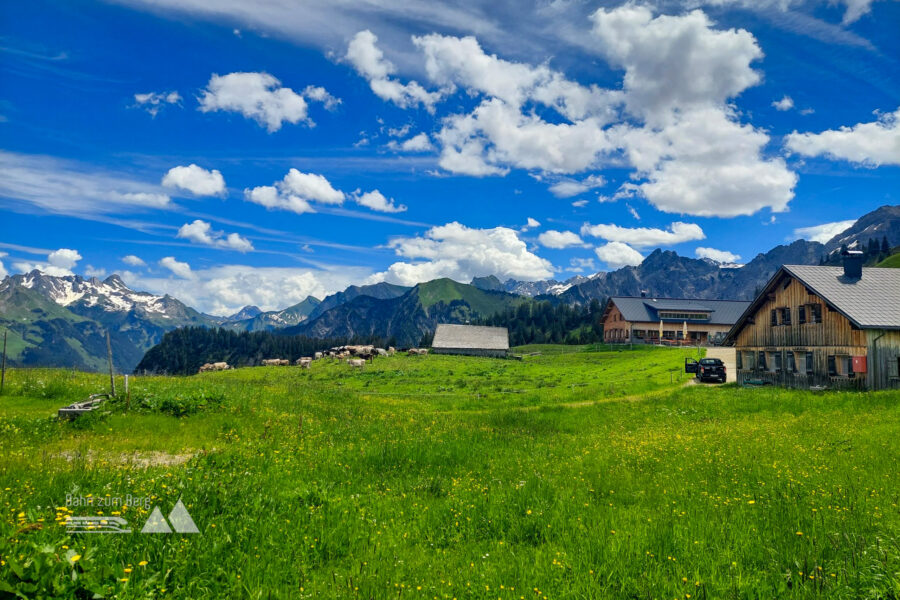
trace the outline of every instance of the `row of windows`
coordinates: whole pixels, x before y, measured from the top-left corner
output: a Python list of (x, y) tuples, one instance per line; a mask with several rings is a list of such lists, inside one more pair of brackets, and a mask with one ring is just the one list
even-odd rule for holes
[(710, 317), (708, 313), (695, 313), (673, 312), (658, 312), (660, 319), (670, 319), (693, 320), (708, 320)]
[[(738, 369), (748, 369), (774, 372), (803, 373), (810, 375), (814, 373), (814, 352), (801, 352), (787, 351), (784, 355), (780, 352), (736, 352), (736, 365)], [(827, 368), (829, 376), (839, 376), (854, 377), (852, 357), (847, 355), (827, 355)]]
[[(798, 324), (815, 323), (822, 323), (822, 304), (810, 304), (802, 305), (797, 308), (797, 318)], [(792, 325), (792, 309), (789, 307), (781, 307), (770, 310), (770, 322), (771, 326), (786, 325)]]

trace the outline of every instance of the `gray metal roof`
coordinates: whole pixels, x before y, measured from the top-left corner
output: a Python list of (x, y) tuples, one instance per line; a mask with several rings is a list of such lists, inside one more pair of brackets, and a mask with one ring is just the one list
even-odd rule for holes
[(449, 324), (438, 324), (432, 344), (432, 348), (505, 350), (509, 350), (509, 338), (507, 328)]
[(849, 319), (857, 326), (864, 329), (900, 328), (900, 268), (863, 268), (861, 279), (849, 279), (844, 276), (843, 267), (792, 265), (785, 265), (783, 269), (800, 281)]
[[(696, 312), (706, 312), (711, 313), (709, 319), (697, 319), (688, 321), (712, 324), (733, 325), (751, 303), (746, 301), (724, 300), (687, 299), (632, 297), (614, 296), (608, 301), (617, 307), (623, 316), (624, 320), (632, 322), (658, 322), (660, 318), (657, 311)], [(662, 319), (666, 321), (683, 321), (683, 319)]]

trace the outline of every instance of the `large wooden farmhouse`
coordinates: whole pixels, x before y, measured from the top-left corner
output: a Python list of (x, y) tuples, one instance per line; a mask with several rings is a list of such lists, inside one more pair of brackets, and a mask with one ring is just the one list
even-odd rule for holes
[(608, 343), (649, 343), (704, 344), (721, 342), (742, 313), (751, 303), (744, 301), (722, 300), (708, 300), (613, 296), (606, 303), (603, 314), (604, 341)]
[(738, 382), (770, 383), (793, 387), (847, 387), (875, 389), (900, 389), (900, 269), (878, 268), (862, 268), (862, 253), (852, 251), (844, 254), (844, 267), (785, 265), (775, 274), (728, 334), (726, 343), (735, 345)]

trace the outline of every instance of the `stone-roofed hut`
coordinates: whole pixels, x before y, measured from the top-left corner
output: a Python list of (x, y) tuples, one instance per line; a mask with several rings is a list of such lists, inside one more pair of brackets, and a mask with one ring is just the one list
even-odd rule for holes
[(450, 324), (438, 324), (432, 344), (432, 352), (436, 354), (450, 354), (506, 358), (509, 351), (509, 337), (507, 328)]

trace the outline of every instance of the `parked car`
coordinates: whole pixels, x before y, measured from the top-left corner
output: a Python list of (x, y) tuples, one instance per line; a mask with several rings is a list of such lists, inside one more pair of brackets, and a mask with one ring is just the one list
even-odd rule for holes
[(709, 381), (718, 381), (725, 384), (727, 378), (727, 370), (722, 360), (717, 358), (703, 358), (698, 361), (693, 359), (687, 358), (685, 361), (685, 373), (694, 373), (696, 378), (702, 382)]

